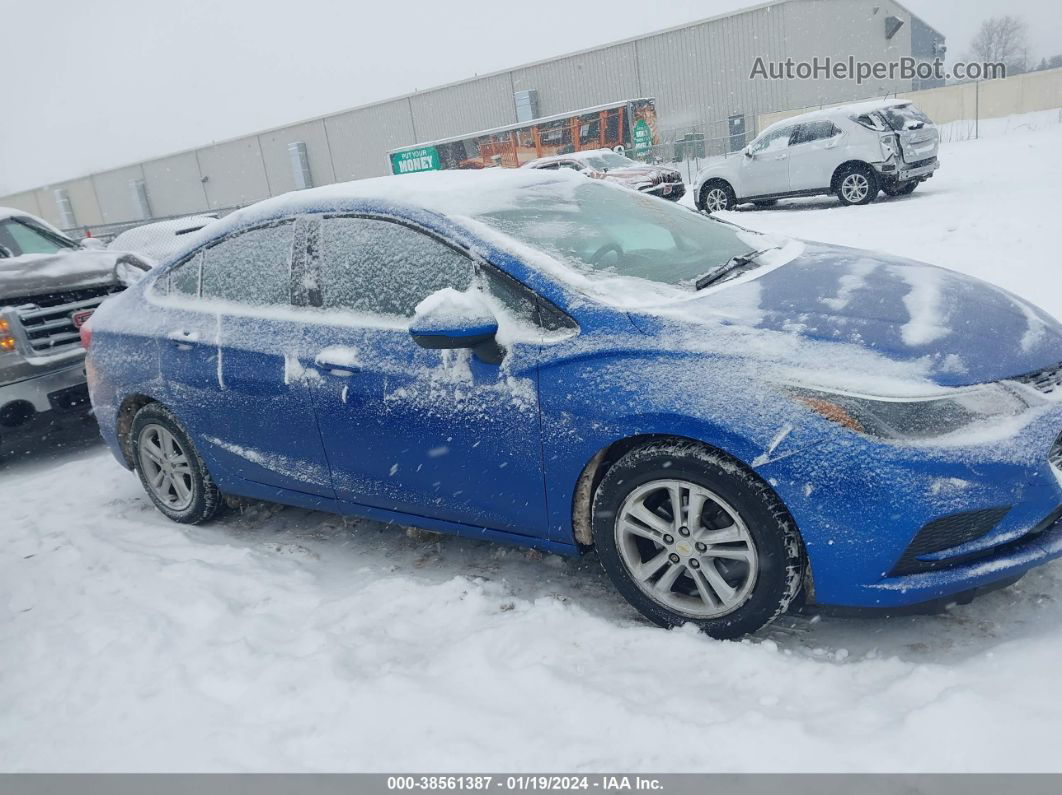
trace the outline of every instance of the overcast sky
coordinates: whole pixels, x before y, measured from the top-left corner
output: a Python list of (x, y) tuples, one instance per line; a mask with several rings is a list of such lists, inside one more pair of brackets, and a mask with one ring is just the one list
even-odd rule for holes
[[(756, 4), (747, 0), (534, 0), (527, 2), (468, 0), (331, 0), (222, 0), (215, 2), (136, 0), (0, 0), (0, 13), (4, 34), (0, 47), (0, 75), (3, 79), (0, 124), (0, 195), (208, 143), (448, 82), (636, 35)], [(947, 36), (950, 56), (962, 55), (984, 17), (1005, 13), (1020, 14), (1028, 21), (1033, 57), (1062, 53), (1062, 3), (1057, 0), (905, 0), (906, 5)]]

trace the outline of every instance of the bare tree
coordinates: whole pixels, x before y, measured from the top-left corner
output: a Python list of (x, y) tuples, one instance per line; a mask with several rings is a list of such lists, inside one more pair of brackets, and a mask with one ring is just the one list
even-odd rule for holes
[(1014, 74), (1026, 71), (1028, 63), (1027, 29), (1025, 21), (1019, 17), (1007, 15), (987, 19), (983, 22), (971, 45), (968, 60), (1006, 64), (1008, 74)]

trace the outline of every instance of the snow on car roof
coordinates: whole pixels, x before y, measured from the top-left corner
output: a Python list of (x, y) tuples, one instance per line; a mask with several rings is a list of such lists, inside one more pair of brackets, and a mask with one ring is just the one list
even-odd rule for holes
[(616, 154), (613, 150), (606, 147), (590, 150), (585, 150), (564, 154), (545, 156), (525, 163), (522, 167), (530, 167), (546, 163), (569, 160), (586, 161), (591, 157), (607, 154)]
[(805, 122), (832, 118), (857, 116), (891, 107), (895, 107), (912, 104), (910, 100), (900, 99), (875, 99), (861, 102), (828, 107), (785, 118), (770, 125), (761, 131), (760, 135), (782, 127)]
[(449, 217), (466, 217), (513, 208), (513, 192), (549, 185), (560, 191), (570, 192), (586, 184), (584, 175), (572, 172), (493, 168), (480, 170), (450, 170), (386, 176), (340, 183), (292, 192), (268, 199), (234, 212), (208, 227), (210, 237), (219, 236), (244, 226), (292, 214), (340, 210), (367, 202), (421, 209)]
[(24, 217), (28, 216), (33, 217), (28, 213), (22, 210), (15, 208), (0, 206), (0, 220), (4, 220), (8, 218), (17, 216)]
[(23, 210), (16, 208), (0, 206), (0, 221), (15, 217), (31, 219), (35, 223), (53, 233), (66, 239), (70, 239), (68, 235), (43, 219)]

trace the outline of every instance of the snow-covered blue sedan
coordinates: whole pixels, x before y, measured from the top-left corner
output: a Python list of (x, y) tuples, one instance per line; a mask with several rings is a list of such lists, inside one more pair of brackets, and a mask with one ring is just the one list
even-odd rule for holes
[(1032, 567), (1062, 554), (1062, 326), (1032, 305), (995, 287), (939, 268), (868, 252), (764, 236), (607, 183), (558, 172), (494, 171), (389, 177), (305, 191), (262, 202), (214, 223), (184, 250), (98, 310), (86, 334), (92, 401), (105, 438), (121, 464), (135, 470), (158, 510), (178, 522), (206, 522), (228, 494), (369, 517), (574, 555), (593, 546), (617, 589), (645, 616), (664, 626), (693, 622), (717, 638), (753, 633), (794, 603), (891, 608), (967, 595), (1013, 581)]

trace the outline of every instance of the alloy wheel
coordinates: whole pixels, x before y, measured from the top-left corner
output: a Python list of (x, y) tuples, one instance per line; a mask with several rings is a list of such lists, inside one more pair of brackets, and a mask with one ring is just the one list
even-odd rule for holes
[(845, 199), (849, 202), (854, 204), (863, 201), (869, 193), (869, 182), (866, 176), (861, 173), (853, 173), (846, 176), (842, 182), (841, 189)]
[(684, 480), (655, 480), (637, 487), (624, 499), (615, 524), (616, 541), (621, 560), (638, 588), (653, 600), (671, 610), (695, 619), (717, 618), (737, 610), (748, 598), (755, 586), (759, 567), (756, 546), (746, 525), (736, 510), (718, 495), (698, 484)]
[(718, 187), (709, 189), (705, 194), (705, 209), (709, 212), (715, 212), (727, 209), (728, 201), (728, 197), (726, 191)]
[(148, 424), (142, 429), (138, 438), (138, 458), (147, 485), (156, 499), (170, 509), (176, 511), (183, 511), (191, 505), (194, 495), (194, 486), (191, 463), (187, 453), (173, 434), (163, 426), (156, 424)]

